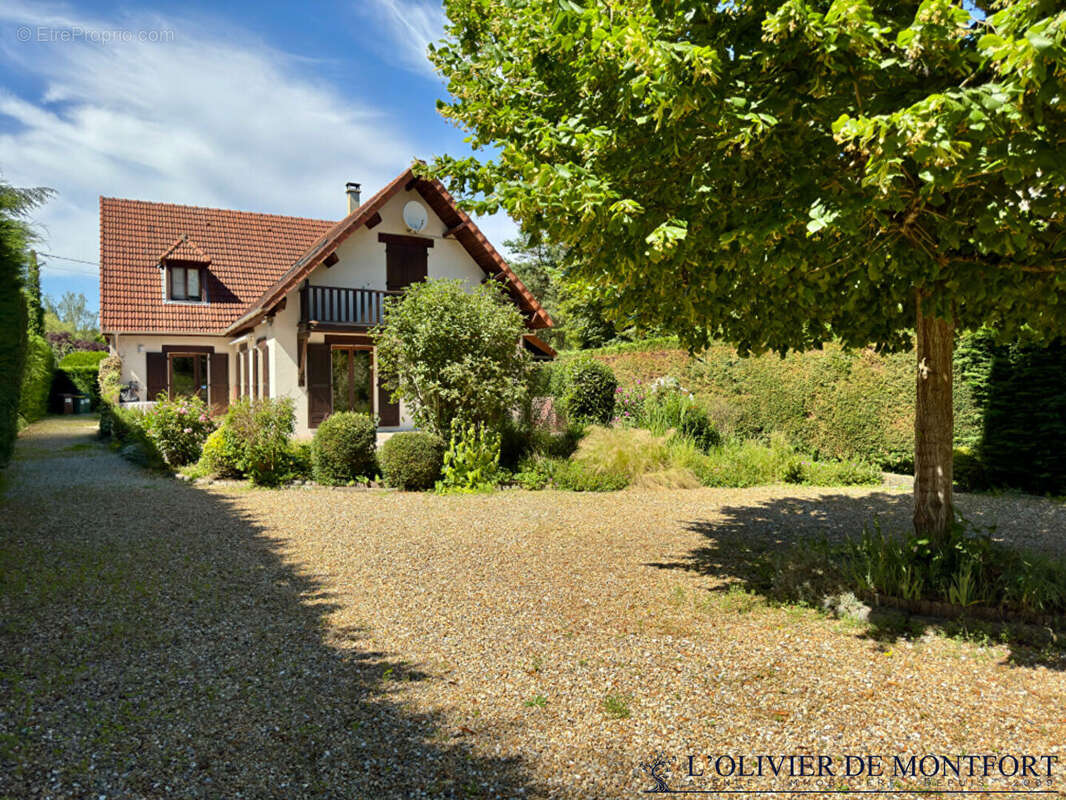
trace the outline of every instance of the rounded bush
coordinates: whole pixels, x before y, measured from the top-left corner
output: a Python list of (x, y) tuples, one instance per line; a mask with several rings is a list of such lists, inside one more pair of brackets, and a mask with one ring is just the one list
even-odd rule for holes
[(721, 444), (722, 438), (706, 411), (698, 406), (691, 406), (679, 420), (676, 430), (679, 435), (689, 439), (703, 452), (707, 452), (712, 448)]
[(402, 432), (393, 435), (382, 446), (379, 457), (382, 474), (387, 485), (409, 491), (431, 489), (440, 477), (443, 460), (444, 444), (438, 437), (422, 432)]
[(240, 477), (243, 473), (243, 444), (231, 426), (225, 424), (209, 435), (203, 446), (200, 463), (210, 474), (219, 477), (233, 478)]
[(617, 380), (610, 367), (590, 357), (580, 357), (563, 363), (551, 371), (551, 392), (559, 402), (569, 421), (579, 423), (609, 424), (614, 413)]
[(312, 441), (312, 467), (314, 480), (325, 485), (346, 484), (358, 478), (369, 477), (375, 469), (376, 421), (370, 415), (351, 412), (338, 412), (330, 415), (319, 426)]

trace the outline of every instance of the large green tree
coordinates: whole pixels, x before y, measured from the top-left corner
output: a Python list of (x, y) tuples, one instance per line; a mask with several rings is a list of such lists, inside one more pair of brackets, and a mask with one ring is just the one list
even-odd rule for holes
[(915, 524), (918, 531), (943, 536), (952, 521), (952, 347), (958, 333), (988, 323), (1008, 336), (1024, 327), (1046, 334), (1066, 325), (1066, 236), (1063, 229), (1066, 120), (1066, 14), (1059, 3), (1015, 0), (971, 3), (960, 0), (732, 0), (723, 4), (698, 0), (446, 0), (449, 38), (430, 52), (452, 93), (441, 112), (470, 131), (474, 147), (492, 146), (494, 159), (440, 157), (432, 167), (481, 213), (503, 207), (524, 226), (567, 245), (575, 276), (615, 287), (618, 312), (670, 327), (695, 349), (720, 336), (747, 352), (813, 348), (834, 337), (848, 345), (901, 350), (916, 342)]

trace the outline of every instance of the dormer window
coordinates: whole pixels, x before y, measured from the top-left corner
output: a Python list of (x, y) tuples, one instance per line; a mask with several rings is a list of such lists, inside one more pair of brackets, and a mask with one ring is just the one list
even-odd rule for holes
[(168, 298), (176, 301), (203, 302), (202, 277), (202, 268), (195, 266), (175, 266), (167, 267), (168, 287)]
[(186, 234), (182, 234), (160, 257), (159, 264), (164, 274), (164, 296), (167, 301), (182, 302), (204, 303), (208, 301), (206, 294), (206, 271), (212, 260)]

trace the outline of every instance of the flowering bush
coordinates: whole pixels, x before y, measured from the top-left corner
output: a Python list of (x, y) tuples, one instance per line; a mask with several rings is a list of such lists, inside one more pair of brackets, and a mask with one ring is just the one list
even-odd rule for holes
[(170, 466), (180, 466), (197, 461), (201, 454), (202, 448), (209, 434), (214, 430), (215, 424), (209, 415), (205, 403), (198, 397), (182, 398), (171, 400), (160, 400), (144, 416), (143, 424), (147, 434)]
[(625, 426), (640, 426), (644, 420), (646, 397), (639, 379), (636, 386), (630, 389), (617, 388), (616, 392), (613, 423)]

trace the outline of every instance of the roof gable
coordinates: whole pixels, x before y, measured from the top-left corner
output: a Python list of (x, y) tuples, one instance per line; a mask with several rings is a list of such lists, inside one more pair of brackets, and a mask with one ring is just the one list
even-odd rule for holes
[(159, 260), (161, 264), (170, 261), (177, 261), (210, 265), (211, 259), (184, 233), (161, 256)]
[(506, 262), (466, 213), (461, 210), (441, 182), (419, 178), (408, 168), (358, 208), (333, 226), (317, 241), (269, 288), (251, 306), (226, 332), (232, 333), (256, 323), (264, 316), (356, 231), (380, 218), (379, 212), (390, 199), (401, 191), (415, 189), (448, 228), (446, 235), (454, 235), (487, 276), (499, 278), (521, 309), (526, 312), (528, 324), (534, 329), (552, 326), (552, 320), (536, 299), (515, 275)]

